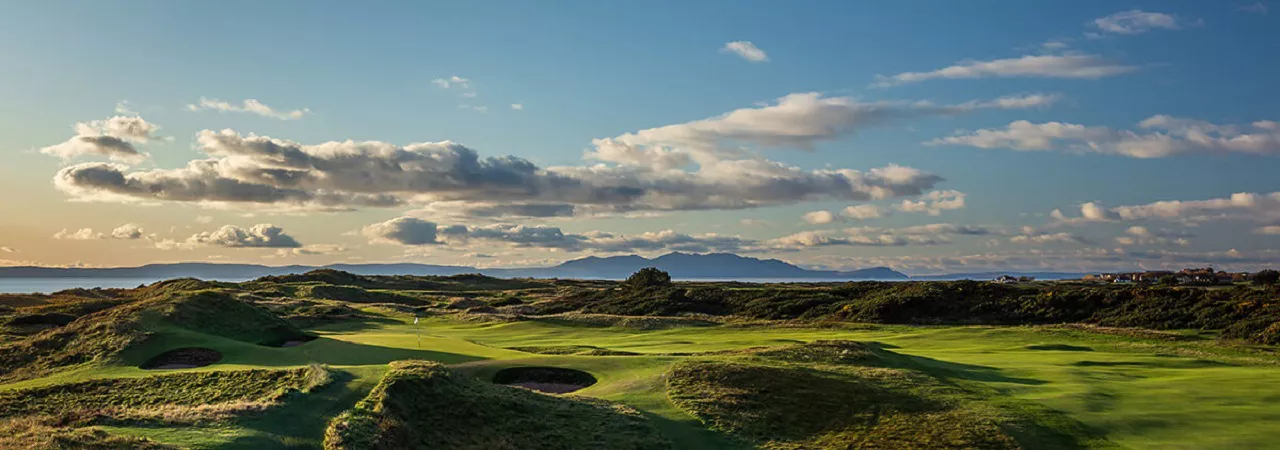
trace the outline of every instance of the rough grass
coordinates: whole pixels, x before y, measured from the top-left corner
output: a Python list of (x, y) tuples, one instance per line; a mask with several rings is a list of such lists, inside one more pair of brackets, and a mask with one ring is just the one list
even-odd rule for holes
[(603, 401), (578, 398), (548, 396), (521, 389), (498, 386), (451, 372), (442, 365), (420, 361), (394, 362), (377, 387), (354, 408), (335, 418), (326, 432), (325, 449), (387, 449), (410, 448), (485, 449), (668, 449), (671, 444), (659, 435), (650, 423), (635, 410)]
[(50, 426), (34, 420), (9, 420), (0, 422), (0, 449), (37, 449), (60, 450), (115, 450), (124, 449), (147, 450), (168, 450), (177, 448), (138, 437), (113, 435), (101, 430), (90, 428), (71, 428)]
[(237, 299), (227, 294), (210, 291), (202, 291), (179, 296), (174, 300), (163, 300), (152, 305), (148, 310), (160, 314), (164, 323), (198, 332), (260, 345), (277, 346), (288, 341), (309, 339), (310, 337), (293, 325), (264, 309)]
[(262, 409), (275, 404), (291, 395), (310, 392), (329, 383), (332, 378), (328, 370), (318, 365), (281, 371), (260, 369), (231, 371), (189, 372), (133, 378), (97, 379), (83, 382), (4, 391), (0, 391), (0, 419), (23, 417), (43, 417), (55, 423), (84, 425), (95, 423), (147, 421), (178, 422), (224, 418), (230, 411)]
[[(260, 345), (278, 345), (290, 340), (306, 340), (310, 336), (266, 310), (239, 300), (226, 293), (211, 291), (187, 292), (122, 304), (80, 317), (63, 326), (38, 333), (0, 346), (0, 382), (21, 380), (43, 376), (60, 369), (83, 364), (114, 362), (125, 349), (143, 343), (151, 336), (167, 327), (174, 327)], [(175, 284), (163, 286), (172, 288)]]
[(714, 429), (766, 448), (785, 449), (831, 449), (862, 448), (891, 449), (948, 448), (1007, 449), (1019, 448), (1018, 444), (993, 421), (942, 398), (931, 398), (886, 386), (883, 378), (908, 377), (917, 382), (924, 378), (880, 368), (873, 376), (858, 376), (850, 373), (836, 374), (795, 367), (777, 367), (729, 362), (687, 361), (675, 365), (667, 376), (667, 393), (674, 403)]

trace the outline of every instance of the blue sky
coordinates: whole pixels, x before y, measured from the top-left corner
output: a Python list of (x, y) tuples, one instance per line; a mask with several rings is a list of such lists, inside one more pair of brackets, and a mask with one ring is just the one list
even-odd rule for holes
[[(914, 274), (993, 268), (1084, 270), (1205, 265), (1247, 270), (1274, 262), (1280, 252), (1280, 211), (1278, 99), (1280, 28), (1267, 2), (448, 2), (120, 2), (53, 2), (0, 4), (0, 149), (6, 158), (0, 176), (0, 264), (115, 265), (197, 260), (277, 264), (376, 261), (413, 261), (483, 265), (539, 265), (591, 254), (726, 251), (785, 259), (802, 265), (847, 268), (886, 264)], [(481, 158), (512, 156), (465, 175), (417, 162), (379, 160), (381, 153), (348, 141), (373, 141), (436, 162), (471, 152)], [(263, 135), (308, 157), (308, 167), (288, 166), (260, 153)], [(215, 181), (273, 191), (253, 198), (190, 186), (213, 186)], [(192, 160), (217, 160), (208, 173), (172, 173)], [(85, 178), (95, 164), (131, 182)], [(252, 178), (266, 170), (289, 170), (296, 180)], [(624, 157), (601, 150), (621, 142), (637, 153)], [(890, 181), (873, 168), (910, 167)], [(685, 164), (666, 164), (663, 154), (685, 158)], [(270, 108), (244, 112), (249, 99)], [(847, 207), (861, 207), (856, 219), (840, 213)], [(234, 139), (210, 143), (225, 128)]]

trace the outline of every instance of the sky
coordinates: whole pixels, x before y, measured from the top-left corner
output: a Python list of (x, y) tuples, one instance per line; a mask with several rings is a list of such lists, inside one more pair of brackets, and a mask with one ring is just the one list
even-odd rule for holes
[(72, 1), (0, 2), (0, 265), (122, 266), (185, 261), (268, 264), (407, 262), (494, 267), (542, 266), (591, 255), (729, 252), (829, 270), (887, 266), (913, 275), (992, 270), (1101, 271), (1198, 267), (1253, 271), (1280, 261), (1280, 4), (1248, 1), (845, 2), (700, 1), (268, 2)]

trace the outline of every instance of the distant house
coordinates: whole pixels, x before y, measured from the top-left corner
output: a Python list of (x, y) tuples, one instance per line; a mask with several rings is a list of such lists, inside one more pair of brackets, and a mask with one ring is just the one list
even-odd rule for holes
[(992, 280), (992, 282), (999, 284), (1013, 284), (1018, 282), (1017, 278), (1007, 275), (1002, 275)]
[(1114, 277), (1113, 283), (1133, 283), (1137, 281), (1137, 280), (1134, 274), (1120, 274)]

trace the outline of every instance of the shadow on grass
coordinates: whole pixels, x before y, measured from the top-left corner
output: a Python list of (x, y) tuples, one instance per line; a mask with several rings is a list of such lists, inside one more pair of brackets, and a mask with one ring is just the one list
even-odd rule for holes
[(896, 347), (876, 342), (866, 342), (865, 344), (876, 356), (881, 365), (892, 368), (916, 370), (927, 374), (944, 381), (957, 380), (1010, 383), (1026, 385), (1044, 385), (1047, 381), (1030, 378), (1014, 377), (1002, 374), (1000, 369), (984, 366), (948, 362), (935, 359), (892, 352), (887, 349)]
[(404, 325), (404, 321), (388, 317), (380, 316), (368, 316), (337, 321), (325, 322), (319, 322), (305, 328), (305, 331), (314, 332), (351, 333), (384, 329), (388, 326), (393, 325)]
[(706, 428), (695, 422), (677, 421), (641, 410), (642, 415), (652, 422), (655, 428), (665, 437), (670, 440), (674, 449), (745, 450), (754, 448), (748, 445), (737, 442), (722, 434)]
[(235, 363), (268, 366), (289, 366), (314, 363), (345, 366), (356, 365), (377, 365), (399, 360), (414, 359), (436, 361), (448, 364), (485, 360), (484, 357), (439, 351), (370, 345), (323, 337), (299, 346), (282, 349), (275, 349), (269, 354), (261, 353), (234, 359), (229, 358), (223, 363)]
[[(1013, 399), (1005, 396), (999, 388), (963, 382), (1008, 383), (1024, 385), (1045, 385), (1047, 381), (1031, 378), (1016, 377), (1005, 375), (997, 368), (948, 362), (935, 359), (898, 353), (886, 350), (896, 347), (875, 342), (865, 342), (866, 346), (878, 356), (879, 366), (917, 371), (927, 374), (944, 383), (970, 391), (977, 390), (986, 402), (990, 402), (1008, 413), (1011, 423), (1001, 427), (1025, 448), (1070, 450), (1100, 448), (1119, 448), (1106, 439), (1103, 431), (1089, 426), (1058, 411), (1035, 403)], [(1099, 396), (1092, 399), (1095, 403), (1093, 407), (1108, 408), (1107, 398)]]

